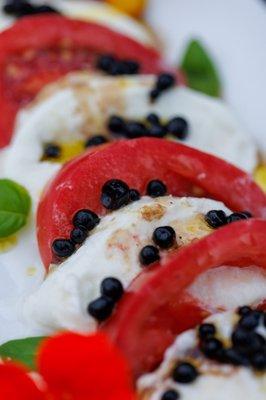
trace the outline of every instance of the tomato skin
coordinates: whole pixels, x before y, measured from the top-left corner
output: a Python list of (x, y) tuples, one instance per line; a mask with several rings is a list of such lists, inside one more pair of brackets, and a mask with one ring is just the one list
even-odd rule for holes
[(122, 141), (111, 144), (100, 151), (89, 154), (87, 153), (67, 164), (59, 173), (46, 189), (40, 202), (38, 210), (37, 221), (38, 226), (37, 231), (40, 251), (44, 263), (47, 268), (53, 259), (51, 244), (57, 238), (68, 238), (72, 227), (71, 218), (78, 209), (87, 208), (103, 216), (106, 211), (100, 204), (100, 195), (103, 184), (109, 179), (115, 178), (123, 180), (132, 188), (139, 190), (141, 194), (145, 194), (146, 184), (153, 179), (160, 179), (166, 183), (170, 194), (177, 196), (203, 196), (212, 198), (222, 201), (230, 208), (235, 211), (247, 210), (257, 217), (266, 217), (266, 196), (247, 174), (224, 161), (181, 144), (162, 139), (141, 138), (128, 141)]
[(43, 400), (47, 399), (41, 391), (37, 387), (33, 380), (29, 377), (28, 372), (23, 366), (17, 365), (10, 363), (1, 363), (0, 368), (0, 400)]
[[(37, 15), (23, 18), (19, 20), (10, 28), (0, 33), (0, 108), (1, 112), (0, 127), (0, 148), (8, 144), (12, 131), (16, 114), (19, 109), (33, 99), (42, 87), (46, 84), (56, 80), (70, 71), (79, 70), (95, 69), (96, 54), (113, 54), (122, 59), (133, 59), (140, 63), (142, 73), (157, 73), (167, 68), (162, 62), (160, 54), (153, 48), (144, 45), (134, 40), (112, 30), (102, 25), (69, 19), (55, 14), (50, 15)], [(75, 53), (72, 60), (67, 59), (69, 50)], [(180, 74), (179, 83), (184, 79)]]
[(129, 289), (129, 293), (121, 300), (115, 313), (103, 328), (126, 355), (132, 367), (136, 377), (156, 367), (166, 349), (173, 341), (178, 333), (184, 330), (195, 326), (195, 322), (200, 322), (203, 318), (206, 311), (199, 308), (192, 313), (182, 307), (182, 294), (198, 275), (212, 268), (222, 265), (245, 267), (251, 265), (257, 265), (266, 270), (266, 250), (265, 246), (266, 234), (266, 221), (253, 219), (234, 223), (219, 229), (208, 236), (173, 253), (171, 257), (163, 265), (159, 264), (150, 270), (145, 271), (136, 278)]

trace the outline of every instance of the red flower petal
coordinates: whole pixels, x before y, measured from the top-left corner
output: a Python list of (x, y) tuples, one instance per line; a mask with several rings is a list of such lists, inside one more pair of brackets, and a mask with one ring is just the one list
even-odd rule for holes
[(43, 395), (36, 386), (32, 379), (27, 375), (27, 371), (22, 367), (11, 364), (0, 364), (0, 400), (45, 400)]
[(64, 398), (76, 400), (85, 400), (89, 399), (98, 400), (107, 400), (111, 399), (120, 400), (133, 400), (132, 384), (129, 371), (128, 366), (121, 354), (109, 341), (104, 334), (100, 334), (87, 336), (70, 333), (65, 333), (54, 337), (44, 342), (40, 350), (38, 359), (39, 371), (48, 385), (50, 390), (56, 399), (60, 399)]

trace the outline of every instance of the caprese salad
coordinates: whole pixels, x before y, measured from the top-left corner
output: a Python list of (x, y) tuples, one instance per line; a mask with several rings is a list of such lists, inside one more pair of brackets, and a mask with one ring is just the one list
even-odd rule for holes
[(115, 10), (109, 20), (110, 6), (95, 2), (59, 0), (45, 4), (13, 0), (2, 3), (0, 43), (0, 266), (4, 277), (0, 286), (0, 399), (105, 400), (249, 399), (264, 400), (266, 395), (266, 195), (253, 179), (252, 174), (263, 185), (263, 157), (255, 143), (222, 100), (214, 97), (220, 94), (219, 79), (208, 55), (200, 53), (207, 60), (212, 79), (197, 86), (192, 83), (189, 58), (195, 42), (189, 48), (180, 69), (166, 64), (155, 38), (142, 24)]

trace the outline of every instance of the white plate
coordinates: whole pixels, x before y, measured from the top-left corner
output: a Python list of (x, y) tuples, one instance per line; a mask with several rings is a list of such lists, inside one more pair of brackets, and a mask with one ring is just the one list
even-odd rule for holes
[(183, 50), (189, 40), (196, 37), (202, 40), (209, 49), (219, 69), (223, 81), (224, 97), (235, 111), (249, 131), (253, 134), (263, 151), (266, 159), (266, 17), (266, 1), (259, 0), (150, 0), (147, 15), (148, 21), (164, 40), (166, 55), (173, 63), (180, 59)]

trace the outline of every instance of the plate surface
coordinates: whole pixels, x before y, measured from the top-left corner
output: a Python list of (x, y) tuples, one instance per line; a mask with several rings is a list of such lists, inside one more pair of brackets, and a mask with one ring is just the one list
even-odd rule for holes
[(223, 83), (224, 98), (230, 105), (243, 123), (256, 139), (263, 150), (266, 160), (266, 40), (266, 1), (260, 0), (163, 0), (150, 0), (147, 12), (147, 21), (162, 38), (167, 57), (176, 64), (180, 59), (187, 42), (192, 38), (198, 38), (202, 40), (210, 51), (219, 69)]

